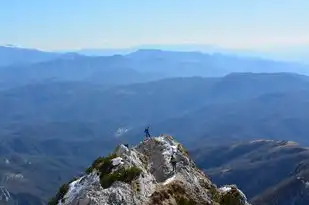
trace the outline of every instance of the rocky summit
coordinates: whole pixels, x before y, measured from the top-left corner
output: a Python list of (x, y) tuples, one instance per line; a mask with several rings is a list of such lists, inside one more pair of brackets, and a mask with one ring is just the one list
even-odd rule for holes
[[(67, 184), (62, 185), (54, 198), (50, 200), (49, 205), (150, 205), (154, 204), (161, 205), (249, 205), (245, 195), (234, 185), (227, 185), (219, 188), (214, 184), (210, 180), (202, 171), (198, 169), (182, 145), (170, 136), (161, 136), (148, 139), (141, 142), (137, 146), (130, 147), (123, 145), (119, 145), (108, 157), (98, 157), (85, 172), (83, 176), (74, 179)], [(175, 156), (176, 168), (174, 171), (171, 162), (171, 155)]]

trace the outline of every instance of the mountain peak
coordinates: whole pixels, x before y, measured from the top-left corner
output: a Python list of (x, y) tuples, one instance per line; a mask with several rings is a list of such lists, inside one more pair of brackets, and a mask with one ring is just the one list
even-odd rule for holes
[[(226, 186), (219, 188), (214, 185), (202, 171), (198, 169), (193, 161), (192, 161), (184, 147), (170, 136), (161, 136), (152, 138), (142, 141), (137, 145), (130, 148), (124, 145), (120, 145), (107, 157), (100, 157), (95, 160), (82, 177), (73, 180), (69, 183), (62, 186), (55, 198), (51, 200), (49, 204), (73, 205), (82, 204), (107, 204), (114, 205), (118, 204), (131, 205), (136, 204), (140, 205), (163, 204), (203, 204), (208, 205), (212, 204), (223, 205), (248, 205), (245, 195), (235, 186)], [(174, 171), (171, 162), (172, 155), (176, 160), (176, 170)]]

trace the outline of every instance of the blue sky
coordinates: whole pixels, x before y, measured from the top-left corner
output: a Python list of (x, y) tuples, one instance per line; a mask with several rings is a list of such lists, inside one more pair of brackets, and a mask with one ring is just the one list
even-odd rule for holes
[(230, 48), (256, 48), (277, 45), (298, 45), (309, 44), (309, 0), (303, 0), (168, 0), (0, 0), (0, 44), (13, 44), (28, 47), (34, 47), (47, 50), (62, 49), (97, 48), (114, 48), (127, 47), (146, 44), (183, 44), (188, 43), (217, 45)]

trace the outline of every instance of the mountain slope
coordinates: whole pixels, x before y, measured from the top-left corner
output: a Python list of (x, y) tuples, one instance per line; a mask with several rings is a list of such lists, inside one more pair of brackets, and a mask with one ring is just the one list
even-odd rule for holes
[(4, 87), (12, 87), (36, 83), (36, 82), (55, 81), (80, 81), (85, 82), (98, 83), (107, 85), (136, 83), (137, 82), (146, 82), (150, 80), (157, 79), (162, 76), (155, 73), (148, 73), (137, 71), (130, 60), (123, 56), (97, 57), (90, 57), (74, 54), (64, 54), (53, 60), (23, 65), (14, 65), (5, 67), (1, 67), (0, 72), (1, 85)]
[(196, 150), (189, 151), (198, 165), (209, 174), (214, 182), (220, 185), (228, 183), (236, 183), (246, 194), (252, 203), (258, 205), (270, 205), (279, 204), (288, 205), (292, 204), (299, 205), (303, 205), (307, 204), (309, 197), (308, 180), (309, 182), (309, 163), (308, 159), (309, 155), (309, 151), (307, 147), (302, 147), (293, 142), (285, 141), (258, 140), (254, 141), (226, 146), (211, 147), (211, 146), (202, 147)]
[(48, 52), (45, 52), (34, 49), (21, 48), (12, 46), (0, 46), (0, 67), (2, 66), (6, 66), (22, 64), (28, 64), (41, 62), (45, 61), (52, 60), (60, 56), (60, 54)]
[[(309, 101), (309, 92), (306, 90), (278, 92), (266, 94), (247, 100), (240, 100), (236, 102), (207, 105), (207, 106), (194, 112), (191, 112), (181, 117), (170, 119), (152, 126), (162, 131), (173, 135), (178, 134), (181, 141), (188, 143), (196, 143), (188, 140), (185, 136), (194, 135), (196, 140), (198, 137), (200, 141), (207, 143), (217, 143), (218, 145), (224, 143), (230, 143), (235, 140), (238, 141), (263, 138), (271, 139), (284, 140), (292, 139), (297, 142), (307, 145), (309, 144), (307, 137), (309, 133), (306, 128), (309, 126), (307, 117)], [(225, 139), (222, 141), (218, 141), (219, 138)]]
[[(197, 168), (194, 163), (185, 152), (182, 146), (167, 136), (163, 136), (150, 139), (139, 144), (129, 149), (122, 144), (109, 156), (105, 158), (101, 157), (96, 160), (83, 176), (64, 185), (60, 188), (58, 194), (49, 203), (50, 205), (57, 204), (69, 205), (80, 204), (121, 204), (125, 205), (168, 204), (175, 204), (236, 205), (243, 205), (248, 204), (243, 193), (233, 186), (226, 186), (219, 189)], [(177, 162), (175, 174), (171, 169), (170, 155), (176, 154)]]
[[(51, 193), (55, 192), (57, 187), (62, 183), (69, 179), (73, 176), (78, 174), (87, 167), (89, 161), (99, 155), (107, 154), (118, 142), (117, 140), (113, 141), (112, 140), (98, 139), (94, 140), (86, 139), (77, 140), (61, 139), (43, 139), (19, 137), (20, 138), (14, 138), (2, 139), (0, 145), (1, 154), (0, 161), (0, 185), (6, 188), (12, 195), (16, 195), (15, 200), (19, 201), (21, 205), (25, 205), (19, 200), (22, 200), (24, 194), (27, 199), (27, 195), (35, 197), (46, 203), (46, 199), (50, 197)], [(41, 183), (43, 181), (46, 183)]]
[[(0, 104), (2, 116), (0, 120), (0, 126), (7, 127), (13, 122), (17, 124), (25, 123), (16, 127), (20, 129), (19, 133), (27, 133), (35, 126), (51, 122), (51, 127), (56, 126), (60, 130), (67, 126), (73, 128), (78, 126), (87, 132), (87, 127), (95, 133), (108, 136), (113, 136), (117, 129), (121, 127), (133, 128), (140, 130), (140, 126), (150, 123), (154, 125), (164, 132), (175, 131), (175, 126), (167, 122), (168, 128), (155, 124), (171, 118), (178, 118), (184, 116), (188, 119), (192, 116), (203, 120), (197, 123), (193, 120), (191, 124), (203, 125), (204, 120), (210, 120), (209, 115), (217, 116), (227, 114), (220, 110), (236, 110), (247, 104), (252, 107), (273, 100), (261, 99), (248, 100), (267, 93), (284, 92), (303, 90), (309, 85), (308, 77), (289, 74), (234, 74), (221, 78), (177, 78), (137, 84), (108, 88), (88, 83), (43, 83), (24, 86), (0, 92)], [(306, 99), (306, 92), (299, 97)], [(102, 123), (106, 132), (102, 133)], [(189, 134), (182, 132), (183, 137)], [(131, 134), (136, 137), (136, 132)], [(194, 130), (205, 130), (203, 129), (190, 129)], [(268, 107), (274, 105), (269, 103)], [(216, 120), (223, 120), (223, 117)]]

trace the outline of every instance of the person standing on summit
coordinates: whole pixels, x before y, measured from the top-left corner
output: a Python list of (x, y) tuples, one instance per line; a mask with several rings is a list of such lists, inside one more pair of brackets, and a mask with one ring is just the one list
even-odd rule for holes
[(146, 127), (144, 133), (145, 131), (146, 138), (151, 138), (150, 134), (149, 133), (149, 127), (150, 126)]

